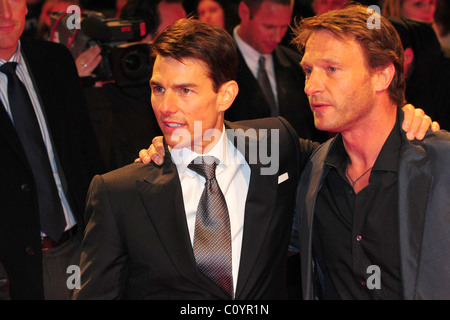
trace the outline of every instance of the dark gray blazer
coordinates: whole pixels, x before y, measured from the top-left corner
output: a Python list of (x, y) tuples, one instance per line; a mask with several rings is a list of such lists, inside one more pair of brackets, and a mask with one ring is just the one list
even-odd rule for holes
[[(423, 141), (408, 141), (403, 131), (400, 154), (398, 175), (398, 215), (400, 228), (398, 232), (400, 244), (401, 278), (404, 299), (450, 299), (450, 166), (450, 134), (446, 131), (440, 131), (435, 133), (428, 132)], [(329, 170), (324, 164), (328, 152), (335, 139), (331, 139), (324, 144), (313, 156), (302, 175), (298, 190), (295, 227), (299, 231), (303, 295), (305, 299), (315, 299), (313, 280), (315, 270), (312, 259), (312, 225), (317, 195), (325, 176)], [(403, 115), (400, 111), (398, 114), (402, 121)]]

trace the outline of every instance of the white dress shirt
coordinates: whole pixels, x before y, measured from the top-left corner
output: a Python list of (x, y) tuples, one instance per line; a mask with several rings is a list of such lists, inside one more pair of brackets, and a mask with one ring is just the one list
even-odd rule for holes
[[(63, 208), (67, 224), (65, 230), (72, 228), (76, 223), (64, 192), (56, 164), (50, 136), (48, 130), (43, 112), (32, 81), (25, 62), (21, 53), (20, 52), (20, 42), (19, 40), (16, 53), (7, 61), (0, 59), (0, 66), (7, 62), (17, 62), (16, 74), (25, 86), (32, 102), (38, 121), (41, 131), (44, 143), (48, 153), (51, 167)], [(8, 78), (5, 73), (0, 72), (0, 99), (12, 121), (14, 122), (12, 116), (8, 98), (7, 86), (8, 82)]]
[[(226, 137), (225, 127), (224, 126), (221, 138), (208, 154), (202, 154), (213, 156), (221, 161), (216, 170), (216, 178), (226, 201), (230, 218), (231, 237), (232, 245), (232, 266), (233, 282), (234, 292), (236, 289), (240, 260), (243, 232), (245, 207), (250, 177), (250, 168), (243, 156)], [(177, 168), (181, 184), (188, 228), (192, 246), (194, 237), (196, 216), (198, 204), (204, 189), (205, 178), (188, 168), (189, 163), (198, 156), (203, 156), (188, 149), (182, 149), (170, 149), (171, 157)]]

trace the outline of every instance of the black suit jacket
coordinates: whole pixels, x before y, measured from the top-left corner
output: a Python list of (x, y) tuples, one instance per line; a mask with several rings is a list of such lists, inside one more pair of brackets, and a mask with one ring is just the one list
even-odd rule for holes
[[(21, 39), (22, 51), (45, 116), (64, 189), (76, 220), (80, 228), (84, 228), (82, 214), (84, 210), (86, 193), (90, 182), (95, 173), (102, 172), (98, 146), (90, 124), (85, 102), (72, 56), (62, 45), (28, 39)], [(3, 264), (10, 279), (10, 294), (12, 299), (43, 299), (40, 227), (36, 190), (32, 173), (23, 148), (12, 123), (3, 105), (0, 108), (0, 199), (0, 260)]]
[[(301, 60), (300, 55), (291, 49), (280, 45), (278, 45), (272, 54), (273, 58), (276, 79), (280, 116), (284, 117), (295, 129), (299, 137), (320, 142), (324, 142), (328, 137), (328, 133), (315, 129), (313, 115), (310, 109), (308, 98), (304, 92), (305, 76), (302, 69), (299, 64)], [(239, 59), (239, 63), (237, 77), (236, 79), (239, 86), (239, 92), (233, 104), (225, 113), (225, 119), (231, 121), (236, 121), (269, 117), (271, 116), (270, 108), (266, 100), (263, 92), (256, 79), (247, 65), (241, 52), (238, 49)]]
[[(75, 299), (225, 299), (229, 298), (225, 292), (197, 269), (188, 230), (183, 202), (181, 186), (176, 167), (171, 160), (170, 155), (167, 151), (163, 166), (135, 163), (104, 175), (95, 177), (90, 187), (86, 215), (90, 218), (83, 241), (81, 265), (81, 289), (75, 292)], [(236, 295), (236, 299), (281, 299), (286, 297), (284, 268), (292, 221), (295, 192), (298, 180), (298, 160), (305, 164), (309, 156), (308, 152), (299, 153), (299, 143), (295, 132), (284, 119), (271, 118), (238, 124), (226, 123), (228, 129), (271, 128), (279, 130), (279, 168), (274, 175), (261, 175), (260, 169), (264, 166), (259, 162), (252, 165), (245, 150), (239, 150), (244, 154), (251, 169), (250, 183), (246, 202), (242, 249)], [(237, 147), (247, 147), (249, 140), (243, 145), (243, 135), (237, 131)], [(286, 172), (289, 178), (285, 181), (278, 183), (278, 177)], [(257, 137), (259, 142), (272, 139), (270, 135)], [(304, 147), (312, 151), (312, 144), (304, 142)]]

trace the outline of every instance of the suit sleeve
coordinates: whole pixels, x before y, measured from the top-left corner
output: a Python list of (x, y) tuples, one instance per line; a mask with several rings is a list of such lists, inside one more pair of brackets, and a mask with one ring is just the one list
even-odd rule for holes
[(87, 199), (86, 214), (86, 219), (88, 222), (82, 244), (82, 250), (80, 263), (81, 277), (81, 288), (75, 291), (74, 295), (74, 299), (90, 299), (101, 300), (118, 299), (122, 298), (123, 286), (126, 276), (126, 262), (127, 258), (121, 240), (119, 229), (114, 215), (106, 185), (102, 177), (98, 175), (94, 177), (89, 190)]
[[(320, 147), (321, 143), (310, 141), (312, 140), (306, 140), (298, 137), (294, 130), (290, 125), (289, 122), (282, 118), (280, 118), (290, 134), (294, 138), (299, 140), (293, 143), (293, 144), (298, 146), (297, 150), (298, 168), (298, 173), (300, 177), (309, 162), (310, 158), (316, 150)], [(290, 239), (289, 249), (288, 250), (292, 253), (299, 253), (299, 245), (298, 238), (299, 240), (298, 221), (297, 212), (295, 212), (293, 222)], [(295, 205), (295, 209), (299, 206)], [(298, 201), (298, 195), (296, 201)]]
[(298, 136), (295, 130), (285, 118), (279, 117), (279, 118), (290, 134), (291, 138), (299, 139), (292, 144), (297, 146), (297, 153), (298, 165), (299, 175), (300, 175), (314, 152), (320, 145), (320, 143), (311, 141), (312, 140), (306, 140), (302, 138), (298, 138)]
[(301, 176), (303, 170), (308, 162), (313, 153), (319, 148), (321, 144), (317, 142), (314, 142), (310, 140), (306, 140), (301, 138), (299, 140), (300, 147), (299, 164), (299, 172)]

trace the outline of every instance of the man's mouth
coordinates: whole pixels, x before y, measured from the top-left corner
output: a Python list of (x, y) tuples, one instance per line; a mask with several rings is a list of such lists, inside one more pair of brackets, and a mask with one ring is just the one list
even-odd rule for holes
[(330, 106), (329, 104), (325, 103), (312, 103), (311, 106), (312, 109), (322, 108), (323, 107)]
[(187, 124), (176, 121), (173, 121), (163, 120), (162, 122), (161, 120), (162, 126), (162, 128), (161, 128), (165, 133), (172, 134), (178, 130), (185, 127), (186, 125)]
[(4, 30), (6, 31), (11, 30), (16, 26), (12, 25), (1, 25), (0, 23), (0, 30)]
[(181, 123), (169, 122), (163, 122), (165, 126), (166, 126), (170, 128), (178, 128), (183, 126), (185, 125)]

